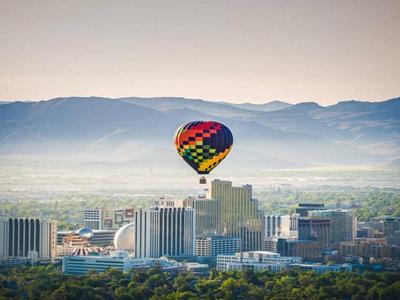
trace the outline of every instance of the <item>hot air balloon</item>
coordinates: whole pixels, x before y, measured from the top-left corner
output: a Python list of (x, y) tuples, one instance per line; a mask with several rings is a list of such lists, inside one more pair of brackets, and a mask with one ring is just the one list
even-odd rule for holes
[[(199, 174), (209, 174), (228, 154), (232, 148), (233, 140), (232, 134), (228, 127), (220, 123), (213, 121), (195, 121), (184, 124), (177, 129), (174, 138), (174, 142), (179, 155)], [(200, 179), (200, 183), (207, 183), (204, 176)]]

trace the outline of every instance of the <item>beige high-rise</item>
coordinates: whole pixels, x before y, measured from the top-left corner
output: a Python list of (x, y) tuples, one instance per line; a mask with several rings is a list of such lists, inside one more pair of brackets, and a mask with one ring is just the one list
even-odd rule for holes
[(234, 237), (238, 237), (242, 239), (242, 243), (243, 251), (260, 250), (262, 249), (264, 234), (264, 216), (262, 212), (258, 210), (258, 202), (256, 199), (252, 199), (252, 185), (245, 185), (241, 187), (233, 187), (231, 181), (212, 180), (210, 188), (209, 197), (213, 199), (217, 199), (221, 201), (221, 219), (219, 232), (226, 236)]
[(57, 228), (57, 222), (50, 220), (51, 221), (26, 218), (2, 218), (0, 221), (0, 257), (27, 257), (30, 251), (37, 251), (38, 258), (42, 258), (46, 259), (54, 257), (56, 254)]

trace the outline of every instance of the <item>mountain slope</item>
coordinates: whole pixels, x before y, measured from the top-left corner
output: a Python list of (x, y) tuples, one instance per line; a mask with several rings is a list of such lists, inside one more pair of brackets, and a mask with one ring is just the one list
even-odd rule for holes
[(177, 127), (185, 122), (193, 120), (214, 120), (222, 122), (230, 128), (234, 135), (234, 149), (226, 163), (226, 168), (281, 168), (333, 164), (372, 164), (383, 163), (397, 157), (400, 149), (399, 138), (399, 118), (394, 112), (399, 106), (399, 99), (376, 103), (354, 102), (341, 102), (334, 106), (322, 107), (315, 103), (302, 103), (274, 111), (263, 111), (259, 109), (241, 108), (231, 104), (183, 98), (132, 98), (112, 99), (97, 97), (70, 97), (38, 102), (16, 102), (0, 105), (0, 155), (42, 155), (69, 156), (86, 159), (99, 159), (113, 161), (133, 161), (140, 167), (151, 165), (166, 168), (171, 167), (171, 160), (179, 159), (172, 145), (172, 137)]

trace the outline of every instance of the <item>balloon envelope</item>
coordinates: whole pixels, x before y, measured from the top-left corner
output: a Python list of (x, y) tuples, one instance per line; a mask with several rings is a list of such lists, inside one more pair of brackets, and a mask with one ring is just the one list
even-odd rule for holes
[(175, 134), (174, 141), (179, 154), (198, 174), (207, 174), (219, 164), (228, 154), (232, 148), (233, 140), (232, 134), (228, 127), (220, 123), (212, 121), (195, 121), (184, 124), (178, 128)]

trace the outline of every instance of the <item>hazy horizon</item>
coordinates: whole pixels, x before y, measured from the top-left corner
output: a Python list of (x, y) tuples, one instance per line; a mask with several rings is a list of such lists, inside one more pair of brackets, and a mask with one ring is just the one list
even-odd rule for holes
[(94, 95), (115, 98), (132, 96), (145, 97), (176, 96), (224, 101), (262, 103), (278, 100), (293, 103), (314, 101), (326, 105), (349, 99), (368, 101), (390, 99), (400, 95), (400, 62), (397, 58), (400, 51), (400, 1), (334, 1), (330, 2), (310, 1), (287, 2), (275, 1), (188, 1), (182, 2), (160, 1), (119, 1), (118, 4), (99, 1), (79, 1), (57, 2), (45, 0), (39, 2), (6, 0), (0, 2), (0, 31), (2, 38), (0, 49), (0, 98), (8, 101), (49, 99), (65, 95), (89, 96)]
[(266, 104), (274, 102), (281, 102), (290, 104), (294, 105), (302, 103), (314, 102), (324, 107), (333, 105), (337, 104), (341, 102), (351, 101), (370, 102), (382, 102), (394, 99), (400, 98), (400, 94), (389, 98), (381, 99), (370, 100), (356, 99), (340, 99), (336, 102), (328, 103), (322, 103), (317, 100), (300, 100), (296, 102), (292, 102), (284, 99), (275, 99), (263, 102), (241, 101), (232, 101), (229, 99), (211, 99), (197, 98), (193, 98), (182, 96), (152, 96), (144, 97), (134, 95), (123, 97), (110, 97), (98, 95), (94, 95), (84, 96), (80, 95), (60, 96), (55, 97), (46, 99), (16, 99), (12, 100), (8, 99), (0, 99), (0, 102), (14, 102), (18, 101), (27, 102), (31, 102), (48, 101), (56, 99), (65, 98), (105, 98), (114, 100), (118, 100), (124, 98), (141, 98), (145, 99), (160, 98), (181, 98), (186, 99), (201, 100), (209, 102), (213, 102), (217, 103), (220, 102), (224, 102), (234, 104)]

